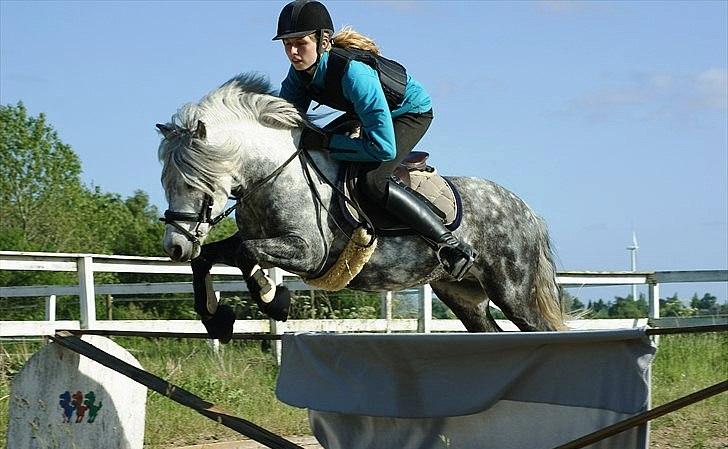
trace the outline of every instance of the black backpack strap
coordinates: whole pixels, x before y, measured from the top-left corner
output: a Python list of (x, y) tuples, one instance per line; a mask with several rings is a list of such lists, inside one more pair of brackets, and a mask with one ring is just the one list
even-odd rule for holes
[[(334, 47), (329, 52), (323, 92), (324, 97), (330, 101), (334, 107), (353, 113), (353, 106), (344, 96), (342, 86), (342, 80), (350, 62), (354, 58), (351, 58), (351, 53), (341, 48)], [(347, 106), (345, 109), (341, 106)]]
[(333, 47), (329, 52), (323, 90), (318, 92), (313, 88), (308, 89), (313, 99), (326, 104), (336, 109), (348, 112), (354, 112), (353, 104), (343, 96), (342, 80), (351, 61), (355, 60), (363, 63), (373, 68), (377, 73), (390, 110), (398, 108), (404, 99), (407, 82), (407, 76), (406, 69), (398, 62), (379, 56), (367, 51), (351, 48)]

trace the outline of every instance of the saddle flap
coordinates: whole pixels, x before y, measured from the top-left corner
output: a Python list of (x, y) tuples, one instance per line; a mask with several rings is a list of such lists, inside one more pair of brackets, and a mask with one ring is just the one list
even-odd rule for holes
[[(452, 231), (459, 227), (462, 216), (460, 196), (455, 187), (445, 178), (439, 175), (433, 167), (425, 165), (429, 154), (424, 152), (417, 152), (413, 159), (413, 164), (423, 167), (422, 169), (409, 169), (403, 164), (399, 166), (394, 175), (398, 178), (400, 182), (408, 186), (440, 217), (447, 228)], [(358, 178), (364, 174), (359, 171), (359, 164), (347, 164), (340, 177), (340, 186), (349, 197), (353, 199), (373, 223), (379, 235), (406, 235), (415, 233), (409, 227), (385, 212), (378, 204), (373, 202), (357, 188)], [(340, 203), (345, 216), (355, 226), (362, 226), (362, 220), (356, 208), (341, 199)]]

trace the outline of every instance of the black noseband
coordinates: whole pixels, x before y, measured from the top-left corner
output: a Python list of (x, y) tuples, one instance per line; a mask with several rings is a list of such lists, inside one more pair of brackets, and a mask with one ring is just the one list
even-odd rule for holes
[[(212, 209), (214, 202), (211, 196), (205, 195), (202, 204), (201, 209), (198, 213), (184, 212), (180, 212), (169, 210), (165, 210), (164, 217), (160, 217), (160, 221), (173, 226), (186, 236), (188, 240), (194, 244), (200, 245), (201, 243), (199, 239), (200, 235), (199, 230), (200, 225), (204, 223), (209, 224), (212, 226), (224, 218), (223, 214), (212, 220)], [(183, 227), (177, 222), (194, 222), (196, 224), (193, 230), (194, 234)]]

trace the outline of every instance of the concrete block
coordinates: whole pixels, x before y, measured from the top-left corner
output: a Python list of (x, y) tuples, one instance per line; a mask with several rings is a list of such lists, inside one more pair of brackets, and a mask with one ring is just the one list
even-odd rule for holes
[[(96, 362), (58, 345), (51, 343), (32, 356), (12, 381), (9, 408), (8, 449), (142, 449), (143, 445), (146, 399), (146, 387)], [(140, 368), (139, 362), (126, 350), (107, 337), (84, 335), (83, 340), (128, 363)]]

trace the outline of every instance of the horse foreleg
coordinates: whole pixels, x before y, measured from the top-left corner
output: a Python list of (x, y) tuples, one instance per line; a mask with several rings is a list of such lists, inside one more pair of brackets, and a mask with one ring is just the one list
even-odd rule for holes
[(317, 271), (324, 256), (324, 247), (313, 247), (308, 240), (298, 235), (288, 235), (273, 238), (245, 240), (241, 245), (241, 250), (246, 258), (257, 261), (262, 265), (280, 267), (292, 272), (303, 274), (312, 274)]
[(290, 304), (290, 291), (284, 286), (277, 286), (268, 278), (254, 259), (247, 257), (241, 249), (242, 240), (238, 232), (232, 236), (220, 241), (204, 245), (199, 256), (191, 262), (193, 273), (193, 286), (195, 301), (195, 309), (200, 314), (209, 334), (225, 343), (232, 337), (232, 328), (235, 318), (232, 308), (225, 305), (218, 305), (218, 301), (213, 288), (210, 272), (211, 267), (217, 263), (223, 263), (240, 269), (249, 291), (252, 299), (257, 303), (261, 311), (273, 319), (281, 321), (286, 321)]
[(211, 338), (220, 340), (223, 344), (229, 342), (232, 337), (235, 314), (232, 308), (226, 305), (219, 305), (214, 291), (210, 269), (215, 263), (224, 263), (231, 266), (237, 266), (235, 256), (240, 245), (240, 237), (237, 233), (232, 236), (220, 241), (203, 245), (199, 256), (191, 261), (193, 276), (194, 305), (196, 311), (200, 316), (202, 322)]

